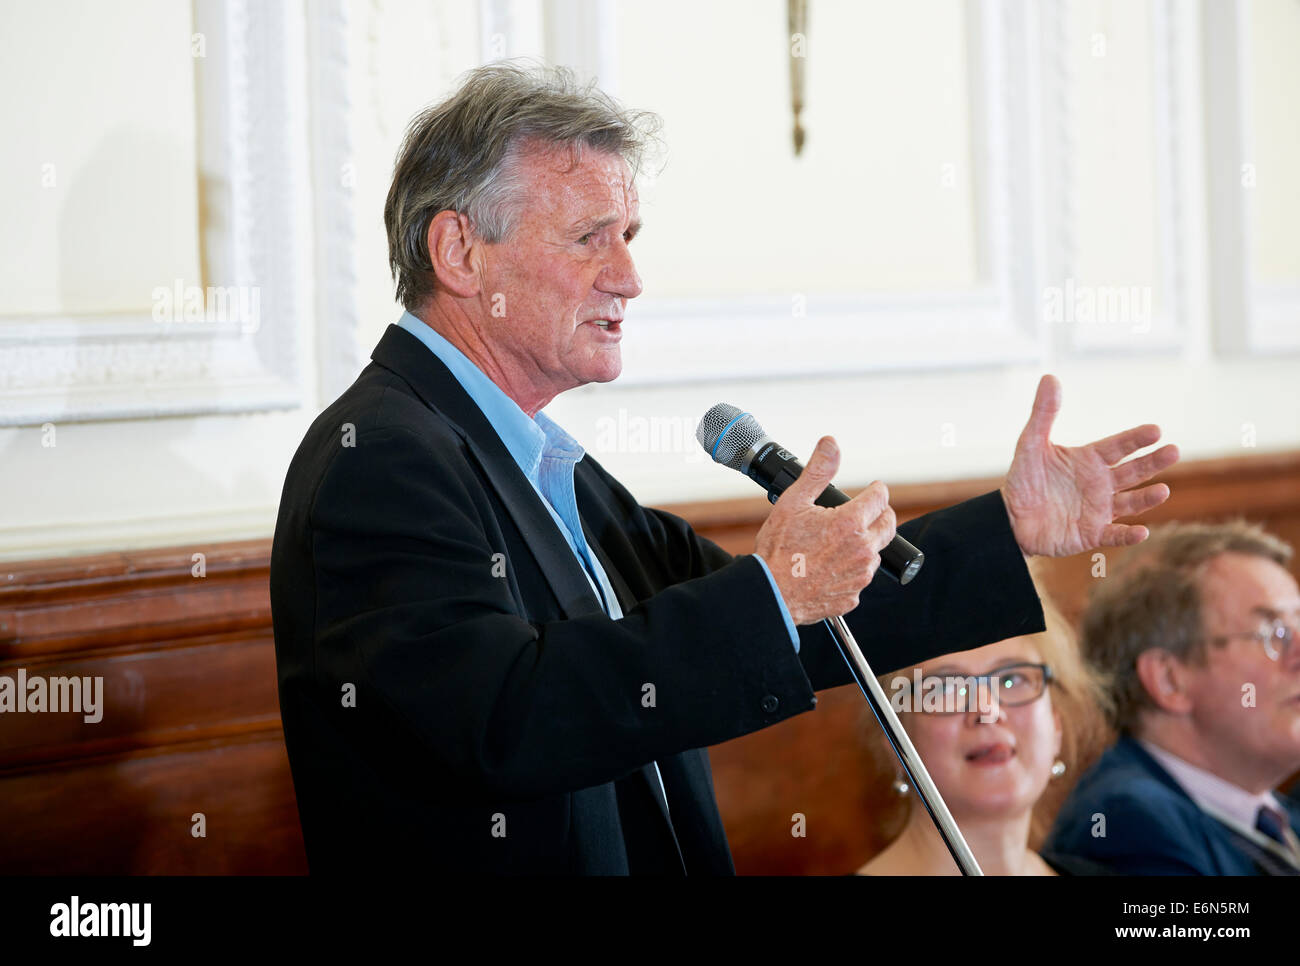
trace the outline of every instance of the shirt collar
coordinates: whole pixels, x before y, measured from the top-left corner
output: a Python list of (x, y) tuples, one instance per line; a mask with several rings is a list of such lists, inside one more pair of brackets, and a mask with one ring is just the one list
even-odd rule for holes
[(1271, 792), (1253, 794), (1221, 778), (1150, 742), (1139, 739), (1141, 745), (1175, 780), (1199, 806), (1216, 810), (1232, 818), (1248, 828), (1254, 828), (1260, 806), (1266, 806), (1287, 814)]
[(545, 435), (546, 443), (544, 454), (546, 458), (575, 462), (580, 461), (585, 455), (585, 449), (569, 434), (542, 412), (538, 412), (535, 418), (535, 423)]
[(543, 456), (574, 462), (581, 460), (586, 452), (574, 439), (542, 412), (531, 418), (498, 386), (454, 345), (430, 326), (407, 311), (397, 324), (420, 340), (439, 358), (482, 411), (525, 476), (536, 483)]

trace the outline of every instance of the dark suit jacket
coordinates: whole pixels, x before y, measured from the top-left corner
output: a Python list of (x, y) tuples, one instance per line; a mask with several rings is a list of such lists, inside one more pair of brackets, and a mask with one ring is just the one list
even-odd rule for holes
[[(1201, 810), (1167, 771), (1133, 737), (1123, 736), (1084, 774), (1060, 811), (1044, 848), (1106, 864), (1119, 873), (1135, 875), (1292, 875), (1297, 873), (1283, 861)], [(1291, 827), (1300, 833), (1300, 802), (1277, 795), (1290, 814)], [(1093, 832), (1102, 828), (1096, 816), (1104, 816), (1104, 836)]]
[[(767, 726), (814, 707), (814, 691), (853, 680), (822, 624), (800, 628), (801, 652), (796, 655), (767, 577), (754, 556), (731, 557), (672, 514), (643, 507), (589, 455), (575, 467), (576, 496), (588, 539), (611, 579), (626, 616), (615, 622), (602, 611), (579, 562), (481, 410), (437, 358), (411, 334), (392, 325), (357, 381), (312, 424), (292, 462), (284, 488), (272, 553), (271, 592), (283, 724), (310, 866), (316, 872), (411, 869), (505, 873), (730, 873), (734, 871), (717, 808), (705, 748)], [(997, 492), (899, 527), (928, 557), (924, 569), (906, 588), (879, 576), (848, 619), (876, 672), (1043, 628), (1041, 609)], [(665, 803), (649, 763), (658, 760), (668, 794)]]

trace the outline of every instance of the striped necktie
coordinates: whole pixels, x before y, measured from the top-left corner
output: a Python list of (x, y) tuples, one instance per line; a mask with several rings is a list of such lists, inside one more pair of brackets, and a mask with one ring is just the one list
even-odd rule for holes
[(1255, 826), (1257, 830), (1290, 850), (1290, 846), (1284, 833), (1288, 824), (1285, 815), (1277, 810), (1266, 805), (1262, 805), (1259, 810)]

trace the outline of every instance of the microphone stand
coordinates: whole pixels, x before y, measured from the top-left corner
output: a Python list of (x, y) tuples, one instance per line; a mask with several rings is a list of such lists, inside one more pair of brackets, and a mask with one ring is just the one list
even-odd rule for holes
[[(842, 616), (823, 620), (877, 719), (963, 875), (983, 875), (976, 860), (861, 651)], [(713, 460), (741, 472), (764, 488), (773, 504), (805, 469), (789, 452), (772, 441), (751, 414), (721, 402), (708, 411), (696, 430), (696, 438)], [(905, 585), (922, 565), (924, 554), (898, 535), (881, 553), (884, 572)], [(849, 497), (832, 485), (826, 487), (815, 502), (829, 508), (850, 502)], [(723, 452), (718, 449), (725, 441), (729, 445)]]
[(823, 621), (833, 638), (912, 784), (926, 808), (963, 875), (977, 876), (984, 875), (909, 737), (904, 730), (877, 679), (866, 660), (843, 617), (837, 616)]

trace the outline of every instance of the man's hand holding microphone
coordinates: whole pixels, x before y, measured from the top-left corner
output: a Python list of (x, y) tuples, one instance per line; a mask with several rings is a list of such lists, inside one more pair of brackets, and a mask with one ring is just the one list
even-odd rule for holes
[(886, 486), (877, 480), (845, 504), (833, 507), (818, 506), (815, 502), (829, 484), (840, 465), (840, 451), (832, 436), (821, 437), (804, 471), (782, 494), (756, 537), (755, 552), (767, 563), (793, 621), (798, 625), (812, 624), (829, 617), (846, 614), (858, 606), (860, 592), (871, 583), (880, 566), (880, 553), (895, 536), (896, 519)]

